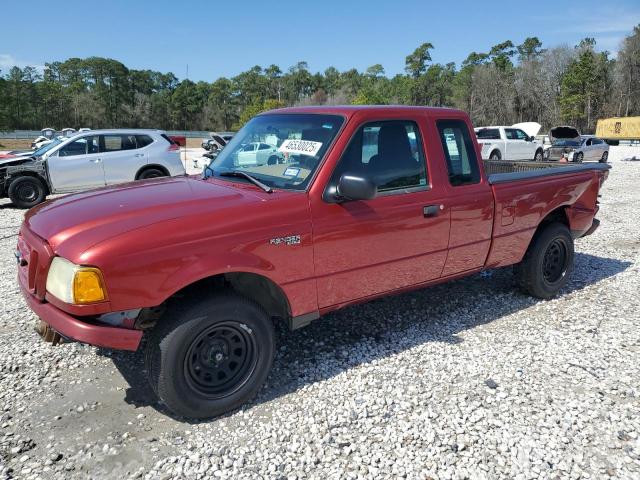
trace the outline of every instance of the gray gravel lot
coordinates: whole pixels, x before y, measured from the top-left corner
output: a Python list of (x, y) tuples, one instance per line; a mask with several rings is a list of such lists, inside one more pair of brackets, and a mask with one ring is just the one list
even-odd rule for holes
[(279, 331), (279, 349), (272, 375), (256, 399), (242, 410), (213, 421), (191, 424), (173, 418), (154, 400), (146, 384), (141, 356), (74, 344), (52, 347), (40, 341), (32, 329), (35, 317), (26, 307), (15, 282), (15, 236), (24, 213), (0, 202), (0, 478), (405, 478), (419, 479), (640, 478), (640, 162), (618, 161), (639, 148), (612, 147), (612, 170), (601, 197), (601, 227), (593, 236), (577, 241), (576, 270), (563, 295), (551, 301), (538, 301), (514, 291), (510, 269), (501, 269), (440, 286), (380, 300), (341, 311), (296, 332)]

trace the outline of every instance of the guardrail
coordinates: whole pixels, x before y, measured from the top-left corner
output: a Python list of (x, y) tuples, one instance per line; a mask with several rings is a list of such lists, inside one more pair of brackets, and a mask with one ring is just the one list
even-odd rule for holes
[[(0, 138), (11, 139), (27, 139), (31, 140), (41, 135), (41, 130), (15, 130), (13, 131), (0, 131)], [(209, 131), (187, 131), (167, 130), (165, 131), (168, 135), (175, 136), (183, 136), (187, 138), (209, 138)]]

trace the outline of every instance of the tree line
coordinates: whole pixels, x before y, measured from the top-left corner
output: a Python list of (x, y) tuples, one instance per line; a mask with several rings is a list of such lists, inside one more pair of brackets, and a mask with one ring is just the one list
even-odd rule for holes
[(440, 64), (432, 61), (433, 44), (423, 43), (405, 58), (405, 73), (389, 77), (381, 64), (372, 65), (363, 72), (354, 69), (340, 71), (331, 66), (322, 72), (312, 73), (306, 62), (301, 61), (284, 71), (276, 65), (266, 67), (256, 66), (231, 78), (222, 77), (212, 82), (180, 80), (172, 73), (130, 69), (116, 60), (96, 57), (47, 63), (42, 73), (32, 67), (13, 67), (7, 73), (0, 72), (0, 130), (78, 127), (100, 128), (121, 127), (157, 128), (175, 130), (235, 130), (258, 112), (283, 106), (300, 105), (372, 104), (404, 104), (455, 107), (468, 111), (476, 125), (510, 124), (522, 121), (537, 121), (546, 128), (560, 124), (571, 124), (585, 132), (592, 132), (599, 117), (640, 115), (640, 24), (622, 42), (616, 59), (607, 52), (597, 52), (594, 38), (585, 38), (578, 45), (544, 48), (538, 37), (530, 37), (517, 46), (510, 40), (495, 45), (487, 52), (471, 52), (458, 68), (455, 63)]

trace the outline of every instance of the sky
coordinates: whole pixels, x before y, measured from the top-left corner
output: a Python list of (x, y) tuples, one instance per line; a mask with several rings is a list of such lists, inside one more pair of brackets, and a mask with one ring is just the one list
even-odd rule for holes
[(39, 0), (10, 1), (5, 4), (0, 25), (0, 75), (13, 66), (34, 66), (41, 69), (45, 63), (75, 57), (99, 56), (119, 60), (129, 68), (172, 72), (178, 77), (210, 82), (222, 76), (231, 77), (256, 65), (265, 67), (275, 63), (284, 71), (299, 61), (306, 61), (312, 73), (333, 66), (343, 71), (354, 67), (361, 71), (374, 64), (381, 63), (389, 76), (403, 72), (405, 57), (425, 41), (434, 44), (433, 62), (460, 64), (471, 51), (488, 52), (493, 45), (509, 39), (517, 45), (529, 36), (537, 36), (546, 48), (563, 44), (574, 45), (587, 36), (596, 38), (598, 49), (616, 53), (621, 40), (640, 22), (640, 0), (583, 1), (536, 0), (532, 2), (498, 1), (340, 0), (204, 1), (129, 0), (44, 2)]

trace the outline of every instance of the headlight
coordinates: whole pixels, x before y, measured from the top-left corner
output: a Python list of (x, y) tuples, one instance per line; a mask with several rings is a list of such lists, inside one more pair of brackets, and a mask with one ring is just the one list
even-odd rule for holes
[(99, 269), (91, 267), (87, 267), (76, 265), (69, 261), (61, 257), (54, 257), (50, 266), (47, 278), (46, 287), (47, 292), (66, 303), (73, 304), (85, 304), (94, 303), (106, 300), (106, 292), (102, 275)]

